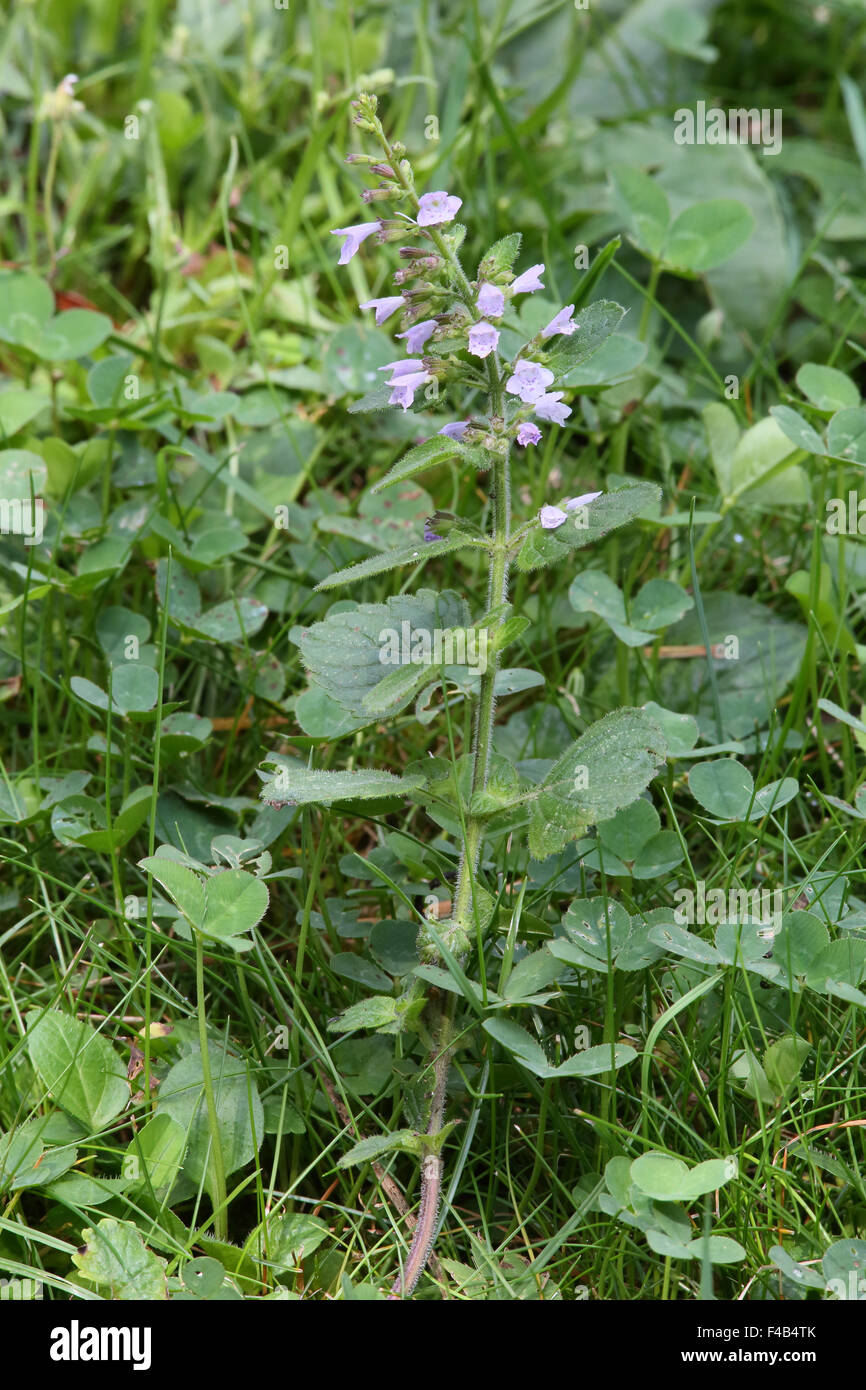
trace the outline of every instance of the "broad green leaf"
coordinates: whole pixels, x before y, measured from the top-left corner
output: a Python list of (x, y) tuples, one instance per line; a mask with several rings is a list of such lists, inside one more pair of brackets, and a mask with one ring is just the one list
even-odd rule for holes
[(509, 975), (504, 988), (504, 997), (512, 1002), (535, 994), (555, 981), (564, 971), (563, 963), (553, 958), (547, 950), (543, 948), (527, 955), (514, 966)]
[(638, 1054), (634, 1048), (626, 1044), (617, 1043), (612, 1047), (607, 1043), (579, 1051), (553, 1069), (553, 1075), (566, 1077), (575, 1076), (594, 1076), (615, 1070), (635, 1060)]
[(298, 762), (279, 755), (272, 755), (264, 761), (263, 767), (275, 767), (275, 772), (268, 773), (260, 794), (263, 800), (273, 805), (286, 804), (312, 804), (330, 806), (337, 802), (399, 797), (424, 785), (425, 779), (419, 774), (399, 776), (385, 771), (370, 770), (328, 771), (306, 768)]
[(132, 1181), (157, 1194), (170, 1188), (178, 1173), (186, 1146), (186, 1134), (184, 1128), (167, 1113), (158, 1113), (142, 1127), (128, 1145), (123, 1166), (124, 1175), (130, 1177)]
[(792, 464), (781, 466), (795, 453), (790, 439), (785, 435), (774, 418), (770, 415), (747, 430), (741, 437), (734, 450), (730, 465), (730, 492), (726, 501), (730, 502), (745, 493), (760, 488), (759, 496), (770, 501), (765, 489), (772, 486), (772, 500), (781, 505), (798, 505), (808, 500), (809, 492), (805, 475), (792, 458)]
[(813, 1049), (804, 1039), (794, 1036), (787, 1036), (770, 1045), (764, 1054), (763, 1065), (765, 1073), (770, 1084), (779, 1096), (783, 1096), (799, 1075)]
[(165, 1269), (166, 1262), (147, 1248), (136, 1226), (131, 1222), (105, 1217), (93, 1228), (85, 1228), (82, 1233), (84, 1245), (71, 1255), (81, 1278), (109, 1291), (107, 1296), (113, 1300), (127, 1301), (167, 1299), (167, 1289)]
[(234, 868), (215, 873), (204, 884), (204, 911), (200, 926), (203, 933), (224, 940), (252, 930), (264, 918), (269, 902), (269, 891), (263, 880), (239, 868)]
[(455, 529), (443, 540), (426, 542), (421, 539), (414, 545), (378, 554), (334, 573), (316, 585), (316, 591), (326, 590), (355, 582), (408, 565), (425, 563), (433, 558), (469, 547), (487, 550), (488, 542)]
[(483, 1021), (483, 1029), (508, 1052), (514, 1056), (536, 1074), (543, 1077), (551, 1074), (553, 1070), (548, 1062), (541, 1046), (524, 1028), (508, 1019), (502, 1018), (491, 1018)]
[(860, 395), (856, 386), (849, 376), (836, 368), (809, 362), (801, 366), (796, 375), (796, 383), (804, 395), (819, 409), (828, 412), (834, 412), (858, 406), (860, 402)]
[(851, 463), (866, 466), (866, 406), (840, 410), (830, 421), (827, 432), (827, 450), (832, 457), (839, 458)]
[(598, 301), (576, 312), (574, 319), (574, 332), (557, 340), (558, 345), (550, 354), (548, 361), (549, 368), (554, 372), (557, 383), (591, 357), (612, 334), (624, 316), (625, 310), (619, 305), (611, 301)]
[(794, 1283), (806, 1288), (826, 1289), (826, 1280), (813, 1269), (794, 1260), (782, 1247), (777, 1245), (771, 1247), (768, 1253), (770, 1260), (780, 1269), (782, 1273)]
[(49, 398), (37, 390), (13, 389), (0, 392), (0, 436), (13, 437), (50, 404)]
[(724, 263), (750, 239), (755, 226), (754, 218), (746, 205), (735, 200), (719, 198), (697, 203), (681, 212), (670, 226), (663, 250), (663, 258), (667, 266), (689, 272), (703, 273)]
[(792, 408), (785, 406), (773, 406), (769, 412), (787, 438), (798, 448), (812, 454), (823, 455), (827, 452), (827, 448), (820, 434)]
[(577, 510), (559, 527), (553, 530), (544, 530), (538, 521), (531, 529), (517, 557), (517, 569), (528, 571), (563, 561), (568, 563), (568, 552), (576, 548), (582, 548), (599, 540), (613, 530), (657, 509), (661, 498), (661, 490), (656, 484), (640, 482), (603, 494), (584, 508)]
[(670, 210), (667, 196), (659, 184), (648, 175), (633, 167), (624, 165), (615, 167), (611, 173), (615, 199), (630, 228), (634, 240), (640, 248), (653, 258), (660, 258), (667, 235), (670, 218)]
[(412, 1129), (401, 1129), (391, 1133), (375, 1136), (358, 1142), (344, 1155), (338, 1161), (338, 1168), (346, 1168), (374, 1160), (386, 1153), (396, 1150), (414, 1153), (418, 1151), (419, 1143), (418, 1137)]
[(685, 1162), (679, 1158), (660, 1152), (648, 1152), (632, 1162), (630, 1171), (631, 1179), (646, 1195), (654, 1199), (664, 1201), (675, 1200), (681, 1196), (689, 1178), (689, 1169)]
[(317, 1217), (300, 1212), (273, 1214), (269, 1215), (259, 1228), (263, 1236), (264, 1262), (273, 1273), (278, 1275), (295, 1270), (302, 1260), (310, 1256), (331, 1234), (326, 1222)]
[(829, 943), (828, 929), (818, 916), (803, 910), (795, 910), (785, 915), (782, 926), (773, 943), (773, 959), (785, 973), (794, 976), (805, 976), (812, 963)]
[(205, 890), (201, 879), (189, 869), (167, 857), (156, 855), (139, 860), (139, 867), (151, 873), (166, 891), (180, 911), (194, 927), (201, 928), (205, 910)]
[(611, 713), (591, 726), (557, 762), (538, 786), (524, 798), (531, 810), (529, 841), (530, 851), (535, 858), (544, 858), (560, 849), (590, 826), (608, 819), (639, 796), (655, 775), (666, 756), (666, 746), (658, 725), (641, 709), (622, 709)]
[(522, 236), (518, 231), (509, 234), (497, 241), (487, 250), (478, 267), (477, 278), (481, 280), (486, 279), (512, 271), (520, 250)]
[(752, 804), (754, 785), (750, 771), (734, 759), (720, 759), (696, 764), (689, 772), (689, 788), (696, 800), (711, 814), (723, 820), (741, 820), (746, 818)]
[[(436, 679), (436, 671), (421, 661), (412, 661), (413, 655), (425, 656), (424, 648), (432, 648), (434, 634), (469, 626), (469, 610), (465, 600), (449, 589), (441, 594), (424, 588), (413, 595), (398, 595), (381, 604), (344, 605), (311, 627), (292, 629), (289, 637), (298, 647), (311, 680), (346, 714), (352, 716), (351, 730), (379, 721), (383, 715), (396, 713), (411, 701), (418, 687), (407, 673), (411, 672)], [(377, 691), (372, 710), (366, 700)], [(389, 686), (380, 688), (384, 679), (392, 677)], [(407, 674), (405, 685), (399, 673)], [(395, 664), (395, 655), (403, 659)]]
[(700, 1260), (707, 1259), (713, 1264), (730, 1264), (737, 1263), (746, 1258), (746, 1251), (740, 1243), (729, 1237), (711, 1235), (707, 1237), (694, 1237), (687, 1248), (691, 1258)]
[(650, 941), (666, 951), (700, 963), (719, 965), (723, 963), (721, 955), (714, 947), (683, 927), (673, 923), (657, 924), (652, 925), (648, 933)]
[(100, 1132), (123, 1111), (129, 1100), (129, 1090), (124, 1062), (105, 1037), (94, 1030), (89, 1024), (66, 1013), (51, 1010), (40, 1017), (39, 1011), (33, 1011), (26, 1016), (28, 1053), (41, 1082), (56, 1103), (95, 1133)]
[(380, 1028), (395, 1025), (398, 1017), (398, 1000), (388, 996), (374, 996), (350, 1006), (328, 1024), (330, 1032), (349, 1032), (361, 1028)]
[(393, 466), (385, 476), (373, 485), (370, 491), (376, 493), (406, 480), (427, 469), (438, 465), (453, 457), (471, 456), (471, 451), (467, 450), (461, 443), (446, 436), (436, 435), (411, 449)]
[(124, 715), (134, 712), (147, 712), (156, 705), (159, 691), (159, 674), (153, 667), (133, 662), (127, 662), (114, 668), (111, 690), (111, 696), (114, 706)]
[[(219, 1045), (209, 1044), (208, 1051), (225, 1172), (228, 1177), (250, 1161), (257, 1152), (264, 1133), (264, 1116), (254, 1078), (245, 1061), (227, 1054)], [(187, 1149), (182, 1166), (182, 1174), (197, 1186), (203, 1181), (211, 1197), (215, 1191), (210, 1135), (200, 1052), (195, 1051), (175, 1064), (159, 1086), (157, 1115), (168, 1115), (180, 1125), (187, 1138)]]
[(848, 1298), (855, 1297), (859, 1300), (862, 1296), (862, 1286), (861, 1281), (866, 1280), (866, 1240), (846, 1238), (835, 1242), (829, 1246), (824, 1255), (821, 1267), (826, 1280), (842, 1280)]

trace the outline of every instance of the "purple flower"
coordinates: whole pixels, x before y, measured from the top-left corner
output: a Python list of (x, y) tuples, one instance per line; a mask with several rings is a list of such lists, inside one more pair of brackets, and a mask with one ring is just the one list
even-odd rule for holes
[(372, 299), (358, 306), (363, 310), (374, 308), (375, 314), (375, 322), (378, 327), (383, 323), (405, 304), (405, 298), (402, 295)]
[(430, 542), (442, 540), (442, 536), (431, 529), (431, 519), (429, 518), (425, 521), (424, 530), (424, 541), (429, 543)]
[(398, 376), (387, 383), (393, 388), (389, 397), (389, 404), (400, 405), (404, 411), (412, 404), (415, 390), (431, 381), (430, 374), (425, 371)]
[(343, 265), (347, 264), (357, 252), (361, 243), (364, 239), (380, 229), (381, 224), (378, 220), (373, 222), (364, 223), (349, 227), (332, 230), (331, 234), (346, 238), (342, 246), (338, 264)]
[(407, 352), (414, 353), (420, 352), (437, 327), (437, 322), (433, 319), (421, 321), (415, 324), (406, 332), (395, 335), (399, 339), (406, 339)]
[(470, 328), (468, 336), (468, 349), (470, 353), (480, 358), (485, 358), (496, 349), (499, 339), (499, 331), (491, 324), (481, 321)]
[(541, 508), (539, 515), (540, 522), (543, 529), (552, 530), (557, 528), (567, 521), (567, 513), (557, 506), (546, 505)]
[(468, 421), (459, 421), (447, 424), (438, 431), (437, 434), (446, 436), (452, 439), (460, 440), (468, 427)]
[(423, 363), (421, 359), (416, 359), (409, 358), (405, 359), (399, 359), (376, 369), (381, 372), (391, 372), (393, 377), (398, 377), (404, 375), (413, 373), (423, 370)]
[(419, 387), (428, 383), (432, 378), (420, 359), (402, 359), (378, 368), (379, 371), (391, 371), (391, 376), (386, 384), (392, 388), (389, 404), (400, 405), (404, 411), (412, 404), (414, 393)]
[(533, 408), (536, 415), (539, 419), (560, 425), (562, 425), (571, 413), (571, 408), (561, 403), (564, 392), (556, 392), (544, 394), (535, 399)]
[(480, 314), (488, 318), (496, 318), (501, 317), (504, 311), (505, 298), (502, 290), (489, 283), (485, 282), (480, 286), (477, 298), (477, 306)]
[(544, 287), (539, 277), (545, 268), (543, 263), (538, 263), (524, 272), (513, 281), (511, 288), (511, 294), (530, 293)]
[(542, 437), (541, 432), (536, 425), (531, 422), (524, 422), (519, 428), (516, 437), (516, 443), (523, 448), (530, 444), (534, 445), (539, 443)]
[(506, 389), (509, 393), (517, 395), (525, 403), (532, 403), (543, 397), (546, 387), (554, 382), (553, 372), (537, 363), (522, 359), (517, 362), (514, 372), (506, 383)]
[(565, 511), (570, 512), (586, 506), (597, 498), (602, 495), (600, 491), (594, 491), (568, 500), (565, 504)]
[(557, 313), (553, 319), (541, 330), (541, 338), (545, 340), (557, 334), (571, 336), (580, 325), (571, 322), (574, 311), (574, 305), (568, 305)]
[(417, 225), (422, 226), (438, 225), (451, 222), (462, 205), (462, 199), (442, 191), (437, 191), (424, 194), (420, 199), (417, 217)]

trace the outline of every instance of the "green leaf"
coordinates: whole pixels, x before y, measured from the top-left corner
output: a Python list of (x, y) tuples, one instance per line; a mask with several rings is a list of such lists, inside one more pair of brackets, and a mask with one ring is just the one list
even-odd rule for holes
[(264, 1261), (268, 1268), (277, 1275), (293, 1272), (302, 1260), (310, 1256), (331, 1234), (327, 1223), (317, 1217), (301, 1213), (270, 1214), (259, 1228), (264, 1237)]
[(550, 353), (548, 364), (558, 382), (592, 356), (612, 334), (625, 314), (625, 310), (613, 301), (598, 301), (579, 311), (574, 320), (575, 330), (573, 334), (563, 337), (554, 351)]
[(866, 466), (866, 407), (839, 410), (830, 421), (827, 432), (827, 450), (831, 456), (859, 465)]
[(670, 210), (667, 196), (659, 184), (648, 175), (630, 166), (616, 166), (611, 174), (615, 198), (620, 211), (628, 223), (632, 237), (636, 244), (652, 258), (660, 258), (670, 221)]
[(105, 1216), (95, 1228), (85, 1228), (82, 1233), (84, 1246), (72, 1254), (72, 1260), (82, 1279), (109, 1290), (108, 1298), (121, 1301), (160, 1300), (167, 1298), (165, 1262), (147, 1249), (137, 1227), (132, 1223)]
[(511, 272), (513, 268), (519, 253), (522, 237), (520, 233), (516, 232), (508, 235), (494, 243), (485, 254), (478, 266), (477, 280), (488, 280), (495, 276)]
[(690, 771), (688, 778), (689, 788), (696, 800), (711, 814), (722, 820), (742, 820), (748, 816), (754, 792), (754, 784), (750, 771), (734, 759), (720, 759), (696, 764)]
[(686, 1248), (692, 1258), (701, 1260), (708, 1259), (711, 1264), (728, 1264), (737, 1263), (746, 1258), (746, 1251), (740, 1243), (729, 1237), (711, 1235), (707, 1237), (696, 1237), (690, 1241)]
[(42, 1014), (36, 1010), (26, 1016), (28, 1053), (43, 1085), (57, 1104), (95, 1133), (101, 1132), (126, 1106), (129, 1100), (129, 1090), (124, 1062), (105, 1037), (97, 1032), (87, 1023), (59, 1010)]
[[(244, 1061), (228, 1054), (219, 1045), (209, 1044), (208, 1050), (225, 1174), (230, 1175), (249, 1162), (258, 1151), (264, 1132), (264, 1115), (253, 1074)], [(204, 1184), (212, 1198), (215, 1190), (212, 1149), (204, 1090), (201, 1052), (195, 1051), (175, 1064), (159, 1086), (157, 1115), (168, 1115), (180, 1125), (187, 1139), (187, 1151), (182, 1164), (182, 1174), (195, 1185)]]
[(768, 1253), (770, 1259), (782, 1273), (794, 1283), (806, 1288), (826, 1289), (826, 1280), (814, 1270), (797, 1262), (780, 1246), (776, 1245), (771, 1247)]
[[(325, 619), (305, 629), (293, 629), (290, 634), (315, 685), (353, 719), (348, 728), (357, 729), (397, 712), (410, 702), (417, 688), (414, 676), (436, 680), (436, 671), (431, 666), (411, 660), (418, 636), (430, 646), (434, 633), (469, 627), (469, 610), (465, 600), (450, 589), (440, 594), (424, 588), (413, 595), (398, 595), (381, 604), (342, 605), (338, 611), (331, 611)], [(371, 709), (368, 699), (376, 692)], [(394, 655), (404, 658), (395, 664)]]
[(103, 314), (83, 309), (71, 309), (59, 314), (47, 324), (33, 349), (41, 357), (52, 361), (78, 358), (92, 353), (113, 331), (112, 320)]
[(386, 475), (372, 486), (371, 493), (376, 494), (421, 472), (438, 465), (453, 457), (472, 456), (473, 452), (464, 447), (461, 443), (446, 436), (436, 435), (411, 449), (392, 467)]
[(695, 273), (703, 273), (725, 262), (750, 239), (756, 222), (745, 204), (731, 199), (711, 199), (693, 205), (678, 215), (669, 229), (663, 252), (663, 259), (668, 267)]
[(159, 690), (159, 674), (153, 667), (133, 662), (127, 662), (114, 669), (111, 690), (111, 696), (114, 706), (124, 715), (133, 712), (147, 712), (156, 706)]
[(807, 501), (809, 496), (806, 477), (800, 468), (789, 465), (781, 466), (794, 452), (791, 441), (783, 432), (774, 418), (769, 416), (747, 430), (738, 441), (731, 458), (728, 502), (747, 492), (758, 489), (756, 496), (763, 500), (771, 500), (781, 505), (796, 505)]
[(524, 798), (531, 807), (529, 842), (531, 855), (540, 859), (558, 851), (590, 826), (608, 819), (639, 796), (656, 774), (666, 755), (666, 747), (662, 734), (653, 720), (642, 709), (622, 709), (611, 713), (591, 726), (557, 762), (538, 786)]
[(329, 1031), (341, 1033), (353, 1031), (360, 1028), (380, 1028), (395, 1024), (398, 1017), (398, 1000), (389, 996), (374, 996), (348, 1007), (335, 1019), (329, 1023)]
[(679, 1158), (660, 1152), (653, 1151), (642, 1155), (632, 1162), (630, 1172), (631, 1179), (644, 1194), (656, 1200), (666, 1201), (675, 1200), (681, 1196), (689, 1178), (689, 1169), (685, 1162)]
[(775, 406), (770, 409), (771, 415), (787, 438), (798, 448), (810, 453), (822, 456), (828, 451), (820, 434), (792, 408), (785, 406)]
[(426, 542), (422, 539), (412, 546), (383, 552), (338, 571), (316, 585), (316, 592), (352, 583), (411, 564), (424, 564), (433, 558), (469, 547), (488, 549), (487, 542), (456, 529), (442, 540)]
[(337, 802), (398, 797), (425, 785), (425, 778), (419, 774), (397, 776), (386, 771), (366, 770), (340, 771), (326, 771), (306, 768), (299, 763), (279, 755), (271, 755), (264, 763), (265, 767), (273, 766), (276, 770), (268, 775), (259, 795), (271, 805), (287, 804), (312, 804), (330, 806)]
[(599, 540), (613, 530), (658, 507), (661, 497), (661, 489), (653, 483), (637, 483), (603, 494), (584, 508), (575, 511), (568, 520), (555, 530), (544, 530), (538, 522), (530, 531), (517, 557), (518, 570), (527, 571), (565, 561), (570, 550), (587, 546)]
[(537, 1075), (543, 1077), (550, 1075), (553, 1071), (540, 1045), (527, 1031), (509, 1019), (499, 1018), (484, 1019), (482, 1026), (489, 1035), (510, 1053)]
[(206, 880), (204, 887), (204, 911), (200, 926), (203, 933), (224, 940), (252, 930), (264, 917), (269, 905), (269, 891), (263, 880), (239, 868), (234, 868), (215, 873)]
[(419, 1149), (419, 1140), (415, 1131), (407, 1128), (365, 1139), (357, 1143), (344, 1155), (338, 1161), (337, 1167), (342, 1169), (374, 1160), (384, 1154), (395, 1150), (412, 1153), (417, 1153)]
[(0, 392), (0, 435), (11, 438), (21, 430), (50, 404), (49, 398), (36, 390), (13, 389)]
[(510, 972), (504, 988), (504, 997), (510, 1001), (516, 1001), (535, 994), (555, 981), (564, 971), (563, 963), (552, 957), (549, 951), (543, 948), (529, 954), (517, 963)]
[(167, 892), (179, 910), (193, 927), (200, 928), (205, 910), (205, 889), (199, 877), (189, 869), (169, 858), (161, 855), (153, 855), (140, 860), (138, 866), (151, 874)]
[(161, 1195), (172, 1186), (179, 1170), (186, 1146), (186, 1134), (182, 1126), (168, 1114), (156, 1115), (141, 1128), (127, 1147), (123, 1168), (124, 1174), (131, 1177), (133, 1182), (153, 1191), (154, 1195)]
[(800, 367), (796, 375), (796, 383), (804, 395), (820, 410), (834, 413), (841, 410), (858, 406), (860, 402), (860, 394), (854, 382), (843, 372), (833, 367), (807, 362)]
[(575, 1076), (594, 1076), (615, 1070), (635, 1060), (638, 1054), (634, 1048), (626, 1044), (617, 1043), (612, 1048), (610, 1044), (603, 1044), (580, 1051), (553, 1069), (553, 1075), (566, 1077)]

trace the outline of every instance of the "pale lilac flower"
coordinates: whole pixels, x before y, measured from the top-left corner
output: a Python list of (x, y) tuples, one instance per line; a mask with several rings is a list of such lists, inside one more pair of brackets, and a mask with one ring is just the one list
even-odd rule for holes
[(587, 505), (603, 494), (599, 491), (594, 491), (568, 500), (565, 504), (566, 511), (570, 512)]
[(511, 294), (528, 293), (545, 288), (539, 277), (545, 268), (543, 263), (539, 263), (531, 267), (516, 278), (511, 285)]
[(417, 225), (422, 226), (439, 225), (453, 221), (457, 212), (462, 205), (462, 199), (449, 194), (445, 191), (436, 191), (425, 194), (420, 198), (417, 217)]
[(540, 522), (543, 529), (553, 530), (559, 527), (567, 521), (567, 515), (565, 511), (556, 506), (546, 505), (541, 508), (539, 515)]
[(481, 321), (470, 328), (468, 336), (468, 349), (470, 353), (480, 358), (485, 358), (496, 349), (499, 339), (499, 331), (491, 324)]
[(557, 334), (571, 336), (579, 325), (571, 321), (574, 311), (574, 305), (568, 305), (557, 313), (553, 319), (541, 330), (541, 338), (545, 340)]
[(425, 522), (424, 529), (424, 541), (428, 543), (441, 540), (444, 538), (440, 535), (432, 530), (431, 523), (432, 518), (428, 518)]
[(514, 372), (506, 383), (506, 389), (509, 393), (517, 395), (525, 403), (533, 403), (544, 395), (546, 387), (554, 382), (554, 373), (548, 369), (537, 363), (522, 359), (517, 362)]
[(342, 246), (338, 264), (343, 265), (347, 264), (357, 252), (361, 243), (364, 239), (380, 229), (381, 223), (377, 221), (359, 224), (345, 228), (332, 230), (331, 234), (346, 237)]
[(479, 313), (488, 318), (496, 318), (501, 317), (504, 311), (505, 300), (503, 291), (490, 283), (485, 282), (480, 287), (477, 298), (477, 305)]
[(406, 332), (395, 335), (399, 339), (407, 339), (406, 346), (408, 352), (413, 353), (420, 352), (437, 327), (436, 319), (422, 320), (415, 324)]
[(539, 419), (560, 425), (562, 425), (571, 413), (571, 408), (561, 403), (563, 392), (546, 393), (535, 399), (533, 406), (534, 412)]
[(436, 433), (453, 439), (460, 440), (468, 427), (468, 421), (459, 421), (447, 424)]
[(416, 359), (409, 358), (405, 359), (399, 359), (376, 369), (381, 372), (391, 372), (393, 377), (397, 377), (423, 370), (423, 363), (421, 359)]
[(538, 444), (542, 437), (541, 432), (534, 423), (526, 421), (519, 428), (516, 437), (516, 443), (523, 448), (530, 444), (534, 445)]
[(400, 405), (404, 411), (412, 404), (414, 393), (419, 387), (428, 383), (432, 378), (420, 359), (403, 359), (385, 365), (377, 370), (391, 372), (391, 376), (386, 384), (393, 388), (389, 400), (390, 404)]
[(363, 310), (374, 308), (375, 314), (375, 322), (378, 327), (383, 323), (405, 304), (405, 298), (401, 295), (372, 299), (358, 306)]

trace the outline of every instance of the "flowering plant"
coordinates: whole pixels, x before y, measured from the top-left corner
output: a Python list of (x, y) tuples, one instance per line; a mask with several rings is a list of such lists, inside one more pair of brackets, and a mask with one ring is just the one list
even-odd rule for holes
[[(387, 1033), (414, 1032), (427, 1049), (421, 1125), (357, 1146), (343, 1162), (362, 1161), (389, 1148), (403, 1148), (421, 1159), (421, 1208), (410, 1249), (392, 1294), (410, 1293), (426, 1265), (435, 1239), (443, 1167), (441, 1151), (451, 1126), (444, 1124), (449, 1063), (460, 1035), (455, 1023), (458, 1000), (489, 1005), (485, 959), (495, 944), (506, 886), (492, 882), (483, 854), (486, 837), (504, 830), (527, 832), (530, 854), (543, 859), (641, 795), (667, 754), (661, 731), (644, 709), (616, 710), (587, 729), (535, 783), (493, 749), (493, 731), (502, 653), (530, 624), (509, 602), (509, 574), (570, 561), (572, 553), (647, 512), (660, 498), (657, 486), (644, 482), (568, 496), (515, 526), (512, 517), (511, 451), (539, 444), (543, 425), (562, 426), (572, 414), (565, 397), (569, 375), (609, 337), (623, 316), (620, 306), (606, 301), (563, 308), (516, 350), (502, 351), (522, 331), (514, 302), (543, 288), (544, 264), (534, 264), (514, 275), (522, 238), (515, 232), (492, 245), (470, 280), (459, 257), (466, 230), (455, 221), (463, 200), (443, 189), (418, 194), (404, 145), (390, 141), (377, 114), (376, 97), (360, 96), (354, 123), (378, 142), (382, 154), (347, 157), (380, 181), (363, 195), (365, 204), (393, 203), (394, 215), (335, 229), (343, 266), (371, 243), (400, 245), (393, 293), (361, 304), (380, 326), (400, 316), (405, 355), (380, 368), (387, 381), (351, 409), (418, 410), (447, 391), (477, 402), (468, 418), (453, 421), (412, 449), (372, 489), (377, 493), (448, 460), (490, 476), (487, 528), (437, 512), (414, 545), (377, 554), (328, 577), (318, 589), (334, 588), (450, 553), (467, 553), (487, 566), (487, 609), (470, 627), (468, 605), (457, 593), (428, 590), (348, 611), (346, 604), (295, 637), (312, 680), (344, 714), (346, 733), (378, 722), (438, 686), (455, 688), (475, 703), (471, 750), (406, 768), (400, 775), (378, 770), (322, 771), (276, 754), (267, 761), (262, 794), (267, 801), (327, 805), (406, 795), (426, 805), (449, 805), (461, 850), (448, 920), (419, 913), (418, 962), (399, 998), (379, 995), (348, 1008), (334, 1026), (341, 1032), (366, 1027)], [(484, 664), (471, 681), (464, 662), (450, 663), (411, 652), (383, 676), (381, 637), (386, 618), (403, 623), (413, 641), (434, 629), (438, 635), (483, 638)], [(605, 1048), (599, 1072), (623, 1064), (630, 1049)], [(480, 993), (474, 991), (463, 970), (473, 953), (481, 968)], [(509, 1046), (499, 1013), (485, 1023), (489, 1035)]]

